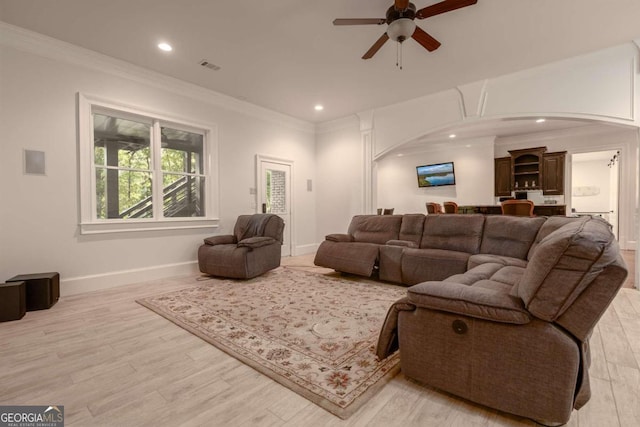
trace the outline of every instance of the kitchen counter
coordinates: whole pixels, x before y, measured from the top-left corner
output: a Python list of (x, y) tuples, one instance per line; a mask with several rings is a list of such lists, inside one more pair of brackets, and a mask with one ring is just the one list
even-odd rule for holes
[[(473, 213), (477, 213), (493, 215), (498, 215), (502, 214), (501, 207), (500, 205), (467, 205), (463, 206), (459, 206), (458, 209), (459, 213), (468, 214)], [(566, 205), (556, 204), (536, 204), (534, 207), (534, 215), (539, 216), (550, 216), (559, 215), (566, 216)]]

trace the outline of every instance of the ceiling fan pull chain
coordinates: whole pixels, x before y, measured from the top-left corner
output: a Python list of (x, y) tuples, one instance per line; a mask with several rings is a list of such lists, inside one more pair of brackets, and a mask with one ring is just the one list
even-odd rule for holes
[(396, 67), (399, 67), (399, 43), (397, 43), (396, 46)]
[(402, 62), (402, 42), (398, 42), (397, 44), (396, 59), (396, 67), (397, 67), (401, 70), (403, 69)]

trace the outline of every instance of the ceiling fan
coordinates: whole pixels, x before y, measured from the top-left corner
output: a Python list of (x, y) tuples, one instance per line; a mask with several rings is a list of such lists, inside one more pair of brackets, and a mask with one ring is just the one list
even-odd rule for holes
[(394, 0), (394, 4), (386, 11), (386, 18), (356, 19), (334, 19), (333, 25), (363, 25), (374, 24), (381, 25), (385, 23), (388, 24), (387, 30), (371, 47), (364, 55), (361, 59), (368, 59), (374, 56), (375, 54), (384, 44), (390, 38), (400, 44), (410, 37), (417, 41), (422, 46), (429, 51), (434, 51), (442, 44), (415, 24), (414, 19), (423, 19), (464, 7), (476, 4), (478, 0), (445, 0), (427, 7), (417, 10), (415, 5), (407, 0)]

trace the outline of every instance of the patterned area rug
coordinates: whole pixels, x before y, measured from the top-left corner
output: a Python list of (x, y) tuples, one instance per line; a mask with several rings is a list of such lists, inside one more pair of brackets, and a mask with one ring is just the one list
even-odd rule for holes
[(159, 314), (343, 419), (351, 415), (375, 392), (399, 371), (399, 353), (379, 362), (375, 355), (375, 345), (388, 308), (398, 299), (406, 295), (406, 288), (367, 281), (363, 282), (280, 267), (258, 278), (246, 281), (212, 279), (198, 286), (142, 299), (137, 302)]

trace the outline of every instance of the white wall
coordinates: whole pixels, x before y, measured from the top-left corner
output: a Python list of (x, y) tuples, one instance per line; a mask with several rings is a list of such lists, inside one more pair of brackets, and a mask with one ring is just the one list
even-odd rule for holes
[(572, 161), (572, 169), (571, 174), (572, 180), (571, 195), (571, 206), (578, 212), (608, 212), (611, 208), (610, 204), (611, 170), (607, 165), (607, 160), (577, 161)]
[[(395, 208), (394, 213), (426, 213), (425, 202), (436, 202), (441, 204), (445, 201), (453, 201), (459, 204), (476, 205), (492, 204), (494, 188), (493, 155), (493, 138), (481, 138), (472, 140), (461, 140), (448, 143), (446, 148), (441, 146), (435, 148), (425, 147), (421, 150), (404, 153), (400, 156), (392, 153), (377, 161), (377, 206), (381, 208)], [(449, 162), (454, 161), (456, 185), (428, 188), (417, 188), (416, 166), (428, 164)]]
[[(20, 41), (21, 34), (3, 38), (0, 48), (1, 151), (0, 162), (0, 243), (0, 280), (22, 273), (57, 271), (61, 274), (61, 293), (67, 294), (157, 277), (179, 274), (195, 270), (196, 251), (203, 237), (231, 231), (238, 214), (255, 212), (255, 196), (248, 191), (256, 186), (255, 155), (259, 153), (294, 160), (294, 236), (294, 254), (314, 249), (316, 241), (315, 223), (316, 207), (315, 193), (307, 191), (306, 179), (315, 179), (315, 138), (313, 125), (248, 106), (245, 113), (241, 103), (229, 101), (229, 108), (225, 108), (225, 98), (91, 52), (39, 36)], [(77, 108), (76, 95), (81, 92), (199, 123), (215, 123), (218, 129), (219, 155), (219, 229), (134, 232), (103, 235), (79, 235)], [(46, 152), (46, 176), (23, 175), (22, 154), (24, 148)], [(46, 51), (50, 48), (60, 59), (52, 59)], [(87, 67), (77, 64), (85, 59)]]
[(317, 136), (316, 163), (317, 172), (316, 191), (317, 200), (322, 201), (317, 204), (317, 241), (321, 242), (326, 234), (345, 231), (353, 215), (364, 213), (363, 206), (363, 158), (362, 145), (358, 118), (355, 115), (341, 120), (325, 123), (318, 128)]

